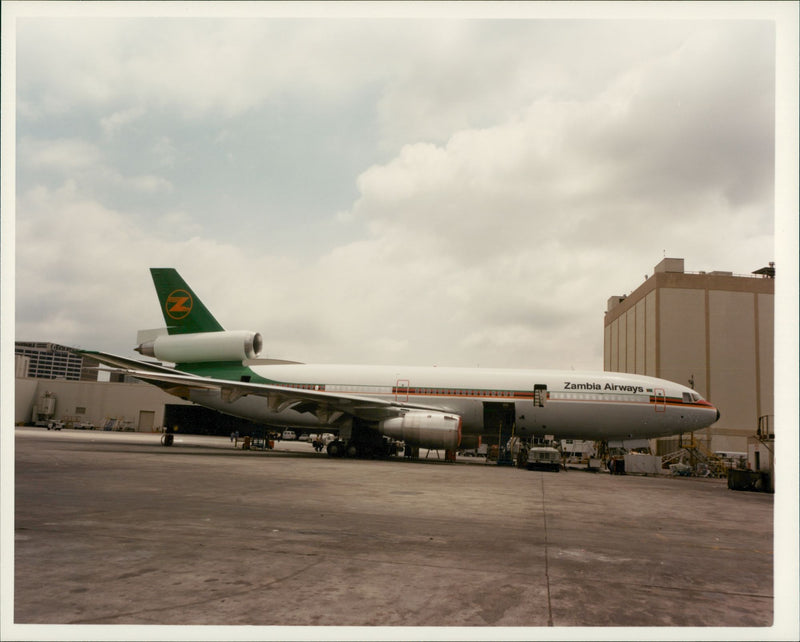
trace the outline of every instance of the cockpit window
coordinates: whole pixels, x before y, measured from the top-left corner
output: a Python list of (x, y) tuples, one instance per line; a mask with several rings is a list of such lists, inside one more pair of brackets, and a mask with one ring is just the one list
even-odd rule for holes
[(692, 392), (683, 392), (682, 395), (683, 399), (683, 403), (691, 403), (695, 402), (700, 401), (701, 397), (698, 393)]

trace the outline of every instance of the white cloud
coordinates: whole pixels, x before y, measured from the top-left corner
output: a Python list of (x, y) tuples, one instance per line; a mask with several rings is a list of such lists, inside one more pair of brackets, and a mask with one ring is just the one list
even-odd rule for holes
[(101, 128), (106, 136), (112, 136), (120, 129), (141, 118), (145, 112), (141, 107), (134, 107), (115, 112), (111, 115), (101, 119)]
[(173, 187), (169, 181), (161, 177), (152, 175), (141, 175), (143, 176), (124, 177), (120, 177), (120, 183), (126, 185), (135, 191), (153, 194), (164, 191), (171, 191)]
[[(609, 247), (623, 239), (651, 253), (658, 244), (670, 243), (686, 250), (704, 252), (701, 243), (723, 230), (742, 233), (739, 224), (753, 226), (752, 214), (759, 215), (755, 224), (769, 230), (772, 218), (771, 149), (769, 101), (762, 101), (745, 128), (740, 120), (714, 117), (721, 110), (749, 109), (744, 96), (750, 82), (724, 83), (725, 91), (698, 91), (711, 81), (729, 50), (718, 42), (718, 48), (686, 47), (638, 64), (636, 69), (622, 74), (595, 97), (582, 101), (537, 100), (520, 116), (490, 128), (459, 130), (442, 146), (422, 143), (404, 146), (397, 158), (363, 172), (358, 183), (361, 194), (350, 215), (366, 219), (374, 233), (421, 247), (472, 260), (537, 248), (539, 269), (558, 264), (565, 251), (579, 252), (605, 242)], [(678, 92), (685, 78), (696, 90), (679, 101), (685, 108), (677, 112), (667, 100)], [(763, 124), (768, 128), (759, 138), (748, 132)], [(752, 202), (760, 203), (761, 212), (753, 212)], [(701, 71), (710, 58), (710, 70)], [(429, 239), (436, 248), (424, 245)]]
[(121, 173), (106, 157), (102, 148), (81, 139), (44, 139), (38, 140), (26, 137), (19, 141), (18, 147), (21, 171), (31, 175), (47, 176), (66, 177), (65, 182), (70, 184), (81, 183), (84, 189), (120, 189), (134, 193), (153, 194), (172, 191), (173, 187), (169, 180), (153, 174), (127, 175)]
[(132, 345), (136, 330), (162, 324), (149, 282), (148, 267), (162, 265), (165, 261), (176, 266), (199, 266), (199, 274), (218, 273), (218, 265), (227, 263), (240, 270), (244, 267), (235, 248), (197, 238), (175, 241), (139, 224), (125, 213), (109, 209), (83, 195), (72, 181), (53, 191), (43, 187), (18, 195), (17, 240), (17, 337), (21, 340), (52, 340), (68, 344), (109, 349), (113, 346)]
[[(45, 22), (23, 28), (20, 167), (24, 189), (18, 200), (18, 328), (26, 338), (127, 346), (139, 328), (161, 325), (147, 267), (176, 266), (226, 327), (262, 330), (270, 356), (308, 360), (498, 366), (599, 368), (602, 364), (602, 317), (607, 297), (634, 289), (666, 252), (687, 258), (687, 269), (726, 269), (746, 273), (772, 259), (771, 130), (770, 41), (758, 27), (702, 24), (467, 22), (427, 23), (283, 21), (133, 21), (78, 24), (76, 29), (55, 29)], [(315, 162), (344, 159), (351, 152), (358, 195), (349, 208), (333, 198), (321, 178), (338, 168), (311, 170)], [(51, 36), (60, 60), (52, 61), (32, 46), (43, 35)], [(331, 115), (331, 132), (318, 126), (307, 132), (296, 114), (312, 119)], [(99, 310), (95, 302), (113, 300), (122, 283), (126, 300)], [(293, 190), (303, 192), (302, 207), (282, 208)], [(279, 168), (284, 180), (256, 189)], [(337, 118), (354, 123), (343, 137), (336, 128)], [(279, 144), (288, 145), (289, 157), (272, 158)], [(79, 123), (84, 137), (62, 133)], [(311, 242), (321, 228), (331, 237)], [(306, 204), (322, 213), (307, 217)]]
[(20, 168), (24, 170), (54, 170), (64, 174), (97, 166), (103, 154), (97, 146), (81, 139), (60, 138), (48, 140), (36, 140), (29, 138), (23, 138), (18, 145)]

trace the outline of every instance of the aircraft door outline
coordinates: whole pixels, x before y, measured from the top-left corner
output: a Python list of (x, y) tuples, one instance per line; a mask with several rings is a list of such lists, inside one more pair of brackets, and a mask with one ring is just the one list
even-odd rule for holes
[(654, 388), (655, 412), (666, 412), (666, 396), (664, 388)]
[(547, 384), (535, 384), (533, 392), (533, 405), (536, 407), (544, 408), (546, 404), (547, 396)]
[(396, 383), (395, 392), (395, 400), (399, 402), (408, 402), (409, 392), (409, 380), (403, 379), (398, 379)]

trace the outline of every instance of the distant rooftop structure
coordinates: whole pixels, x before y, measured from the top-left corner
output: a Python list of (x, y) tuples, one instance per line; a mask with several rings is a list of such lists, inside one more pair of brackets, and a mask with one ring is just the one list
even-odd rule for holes
[[(685, 272), (683, 258), (665, 258), (654, 267), (654, 273), (652, 277), (646, 278), (645, 283), (630, 294), (610, 296), (607, 300), (607, 313), (626, 301), (628, 297), (638, 293), (642, 288), (649, 289), (660, 287), (698, 287), (716, 289), (747, 289), (746, 280), (765, 279), (775, 279), (775, 263), (770, 261), (768, 266), (754, 271), (749, 274), (735, 274), (731, 271), (716, 270), (708, 272), (704, 271), (692, 272)], [(740, 280), (737, 286), (733, 280), (727, 283), (718, 280), (713, 283), (707, 279), (714, 277), (721, 277)]]
[(16, 341), (15, 346), (15, 353), (22, 376), (39, 379), (59, 379), (89, 381), (97, 381), (97, 371), (91, 368), (98, 366), (97, 362), (82, 358), (65, 346), (49, 342), (24, 342)]
[(757, 270), (753, 272), (753, 274), (760, 275), (766, 278), (775, 278), (775, 262), (770, 262), (768, 267), (764, 267)]
[(655, 266), (654, 271), (656, 273), (670, 272), (673, 273), (684, 273), (684, 258), (664, 258), (660, 263)]

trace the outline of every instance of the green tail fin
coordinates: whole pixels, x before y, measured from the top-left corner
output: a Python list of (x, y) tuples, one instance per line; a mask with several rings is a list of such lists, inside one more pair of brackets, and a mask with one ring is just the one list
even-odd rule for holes
[(159, 301), (169, 334), (181, 334), (223, 331), (222, 327), (174, 268), (150, 268), (151, 273)]

